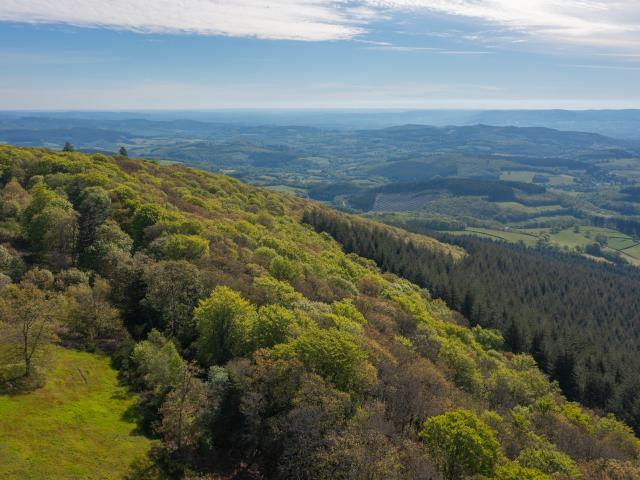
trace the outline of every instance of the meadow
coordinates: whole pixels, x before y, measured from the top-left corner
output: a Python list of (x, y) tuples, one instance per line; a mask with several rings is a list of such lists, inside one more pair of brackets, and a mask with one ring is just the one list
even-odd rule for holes
[(153, 442), (139, 433), (132, 414), (137, 398), (118, 383), (116, 371), (112, 368), (108, 357), (57, 347), (53, 347), (45, 386), (27, 394), (12, 395), (0, 394), (0, 479), (38, 479), (106, 479), (123, 478), (135, 462), (145, 457)]
[[(512, 243), (521, 243), (531, 247), (536, 245), (540, 240), (564, 250), (578, 250), (582, 251), (599, 240), (603, 242), (602, 247), (603, 252), (617, 253), (630, 264), (640, 267), (640, 243), (630, 236), (613, 229), (589, 226), (557, 230), (546, 228), (517, 229), (513, 228), (497, 229), (468, 227), (460, 231), (447, 231), (446, 233), (452, 235), (471, 235), (486, 238), (506, 241)], [(588, 258), (594, 258), (588, 254)]]

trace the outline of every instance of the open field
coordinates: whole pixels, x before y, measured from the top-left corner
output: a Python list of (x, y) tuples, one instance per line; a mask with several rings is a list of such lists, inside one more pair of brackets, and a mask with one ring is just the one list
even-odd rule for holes
[(534, 183), (533, 179), (537, 175), (543, 176), (548, 178), (548, 182), (547, 185), (552, 186), (571, 185), (574, 181), (574, 177), (566, 174), (560, 174), (544, 173), (532, 171), (508, 171), (500, 175), (500, 180), (521, 182), (530, 183)]
[(21, 480), (36, 479), (121, 479), (135, 460), (144, 457), (151, 444), (150, 440), (136, 433), (136, 424), (129, 414), (137, 399), (118, 383), (115, 370), (111, 368), (107, 357), (55, 347), (53, 352), (51, 368), (47, 375), (47, 382), (44, 387), (28, 394), (18, 395), (0, 395), (0, 478)]
[(511, 229), (507, 230), (480, 228), (468, 228), (462, 231), (446, 232), (453, 235), (472, 235), (515, 243), (521, 242), (528, 246), (535, 246), (539, 239), (547, 238), (549, 243), (561, 248), (575, 249), (579, 247), (583, 248), (596, 242), (597, 237), (606, 237), (606, 244), (602, 247), (603, 251), (616, 252), (633, 265), (640, 266), (640, 242), (627, 235), (612, 229), (598, 227), (582, 226), (577, 231), (573, 228), (565, 229), (555, 233), (549, 228), (527, 229)]
[(521, 233), (515, 230), (505, 230), (481, 228), (467, 228), (466, 230), (458, 231), (448, 231), (447, 234), (458, 235), (475, 235), (486, 238), (490, 238), (498, 240), (502, 240), (514, 243), (517, 243), (521, 241), (528, 246), (534, 246), (538, 239), (535, 235)]
[(562, 209), (562, 205), (546, 205), (531, 207), (518, 202), (513, 201), (509, 202), (504, 202), (493, 202), (498, 206), (504, 209), (512, 210), (525, 213), (532, 214), (537, 214), (546, 212), (555, 211)]

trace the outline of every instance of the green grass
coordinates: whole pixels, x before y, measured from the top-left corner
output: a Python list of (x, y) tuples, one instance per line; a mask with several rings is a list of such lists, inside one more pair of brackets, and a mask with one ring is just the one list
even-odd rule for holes
[(500, 180), (533, 183), (534, 176), (539, 175), (547, 177), (549, 181), (546, 186), (551, 186), (572, 185), (574, 182), (574, 177), (569, 175), (548, 173), (531, 171), (511, 171), (500, 174)]
[(586, 246), (595, 243), (597, 235), (603, 235), (607, 238), (612, 247), (616, 248), (624, 242), (627, 247), (633, 244), (631, 238), (615, 230), (597, 227), (588, 227), (582, 226), (579, 232), (574, 232), (573, 228), (563, 230), (556, 234), (551, 235), (551, 242), (563, 246), (567, 246), (573, 248), (577, 246)]
[(143, 458), (151, 445), (150, 440), (136, 433), (136, 423), (128, 417), (128, 412), (136, 402), (136, 398), (118, 383), (115, 370), (111, 368), (107, 357), (55, 347), (45, 386), (26, 395), (0, 395), (0, 479), (113, 479), (122, 478), (134, 460)]
[(538, 173), (531, 171), (511, 171), (500, 174), (500, 180), (509, 181), (513, 181), (529, 183), (533, 183), (533, 177)]
[(537, 214), (545, 212), (560, 210), (562, 207), (559, 205), (545, 205), (533, 207), (532, 206), (528, 206), (518, 202), (494, 202), (495, 204), (504, 209), (517, 211), (520, 212), (532, 214)]
[[(600, 227), (582, 226), (577, 233), (572, 227), (553, 234), (549, 228), (523, 229), (519, 230), (515, 229), (505, 230), (470, 227), (463, 231), (446, 232), (453, 235), (473, 235), (486, 238), (499, 239), (513, 243), (523, 242), (526, 246), (535, 246), (539, 238), (546, 234), (549, 238), (550, 243), (560, 248), (568, 248), (572, 250), (579, 246), (583, 248), (596, 242), (596, 236), (603, 235), (607, 238), (607, 245), (602, 249), (612, 253), (617, 252), (630, 263), (636, 266), (640, 266), (640, 246), (636, 240), (618, 231)], [(589, 255), (584, 255), (590, 258), (596, 258)]]
[(447, 232), (448, 234), (459, 235), (474, 235), (486, 238), (490, 238), (498, 240), (503, 240), (514, 243), (522, 241), (525, 245), (532, 246), (536, 244), (537, 238), (531, 235), (520, 233), (514, 230), (504, 230), (481, 228), (470, 227), (462, 231), (453, 231)]
[(550, 179), (549, 185), (553, 186), (568, 185), (572, 185), (574, 182), (574, 177), (567, 175), (562, 174), (560, 175), (553, 175), (549, 176), (549, 181)]

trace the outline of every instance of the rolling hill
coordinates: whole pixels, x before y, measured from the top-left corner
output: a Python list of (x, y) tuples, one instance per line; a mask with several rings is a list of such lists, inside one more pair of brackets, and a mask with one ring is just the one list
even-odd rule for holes
[[(335, 212), (335, 234), (343, 244), (307, 225), (316, 203), (239, 183), (228, 177), (139, 159), (0, 146), (2, 224), (2, 328), (9, 332), (31, 320), (42, 326), (47, 342), (81, 350), (109, 352), (123, 384), (140, 398), (133, 416), (142, 431), (159, 438), (159, 445), (135, 475), (199, 478), (466, 478), (479, 475), (490, 479), (631, 478), (639, 475), (640, 442), (623, 422), (568, 401), (528, 354), (510, 352), (511, 336), (470, 323), (424, 289), (389, 271), (396, 255), (404, 250), (455, 264), (465, 263), (468, 253), (460, 247)], [(124, 427), (117, 418), (124, 403), (102, 404), (104, 416), (85, 416), (98, 397), (114, 387), (111, 373), (108, 388), (91, 398), (92, 373), (85, 374), (89, 387), (79, 384), (73, 369), (67, 373), (37, 354), (30, 374), (21, 356), (3, 357), (2, 371), (5, 388), (22, 385), (23, 391), (9, 391), (0, 401), (14, 418), (23, 418), (47, 395), (65, 396), (67, 386), (77, 399), (77, 414), (42, 408), (31, 419), (34, 435), (11, 432), (12, 451), (23, 452), (40, 447), (39, 429), (58, 424), (69, 438), (63, 463), (37, 465), (41, 475), (75, 474), (69, 459), (86, 454), (112, 441), (100, 432)], [(378, 264), (348, 251), (360, 240), (379, 254)], [(11, 472), (31, 471), (29, 456), (12, 455)], [(466, 467), (453, 477), (444, 466), (458, 459), (462, 447)], [(21, 348), (13, 335), (2, 335), (0, 348), (11, 353)], [(95, 468), (110, 468), (110, 460), (94, 455)], [(83, 424), (84, 442), (75, 443), (73, 431)], [(85, 353), (72, 352), (58, 357), (90, 360)], [(3, 440), (13, 427), (0, 421)], [(380, 231), (382, 236), (361, 237), (363, 231)], [(45, 386), (22, 381), (26, 376), (39, 379)], [(113, 440), (113, 447), (130, 451), (120, 440)], [(122, 453), (120, 466), (131, 457)]]

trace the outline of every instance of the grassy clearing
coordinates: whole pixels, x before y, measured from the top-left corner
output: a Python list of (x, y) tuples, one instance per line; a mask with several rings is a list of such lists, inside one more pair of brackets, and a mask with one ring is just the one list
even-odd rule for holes
[(570, 185), (574, 184), (574, 177), (567, 175), (562, 174), (560, 175), (553, 175), (549, 177), (549, 184), (553, 186)]
[(525, 205), (521, 203), (515, 202), (495, 202), (495, 206), (496, 205), (504, 209), (517, 211), (520, 212), (532, 214), (537, 214), (545, 212), (554, 211), (562, 209), (561, 205), (546, 205), (534, 207)]
[[(544, 236), (548, 237), (550, 243), (560, 248), (576, 249), (578, 247), (585, 247), (596, 242), (596, 237), (601, 235), (607, 238), (607, 243), (602, 249), (606, 251), (618, 253), (632, 265), (640, 266), (640, 245), (638, 241), (629, 236), (615, 230), (599, 227), (583, 226), (576, 232), (572, 227), (553, 234), (549, 228), (524, 229), (520, 230), (512, 229), (506, 230), (479, 228), (468, 228), (464, 231), (446, 232), (455, 235), (472, 235), (515, 243), (522, 242), (528, 246), (535, 246), (538, 240)], [(584, 256), (591, 258), (596, 258), (589, 255)]]
[(615, 230), (605, 228), (593, 227), (581, 227), (579, 232), (575, 232), (573, 228), (563, 230), (556, 234), (552, 234), (550, 240), (554, 243), (572, 248), (579, 246), (586, 246), (596, 242), (596, 237), (600, 235), (606, 237), (609, 244), (615, 248), (619, 248), (618, 245), (623, 245), (626, 247), (633, 245), (633, 241), (630, 237)]
[(513, 181), (529, 183), (533, 183), (533, 177), (538, 173), (533, 171), (508, 171), (500, 175), (500, 180), (509, 181)]
[(530, 171), (511, 171), (500, 174), (500, 180), (509, 181), (514, 181), (528, 183), (534, 183), (533, 179), (537, 174), (548, 178), (547, 186), (555, 186), (570, 185), (574, 183), (574, 177), (564, 174), (558, 174)]
[(0, 479), (121, 479), (135, 460), (143, 457), (151, 445), (151, 441), (135, 432), (137, 424), (127, 416), (137, 399), (124, 388), (118, 385), (116, 371), (111, 368), (107, 357), (55, 347), (53, 352), (51, 368), (47, 375), (47, 383), (43, 388), (24, 395), (0, 395)]
[(503, 240), (514, 243), (517, 243), (521, 241), (525, 243), (525, 245), (532, 246), (536, 245), (537, 239), (535, 236), (521, 233), (511, 230), (510, 231), (494, 229), (478, 228), (468, 228), (463, 231), (453, 231), (447, 232), (448, 234), (459, 235), (475, 235), (486, 238), (490, 238), (498, 240)]

